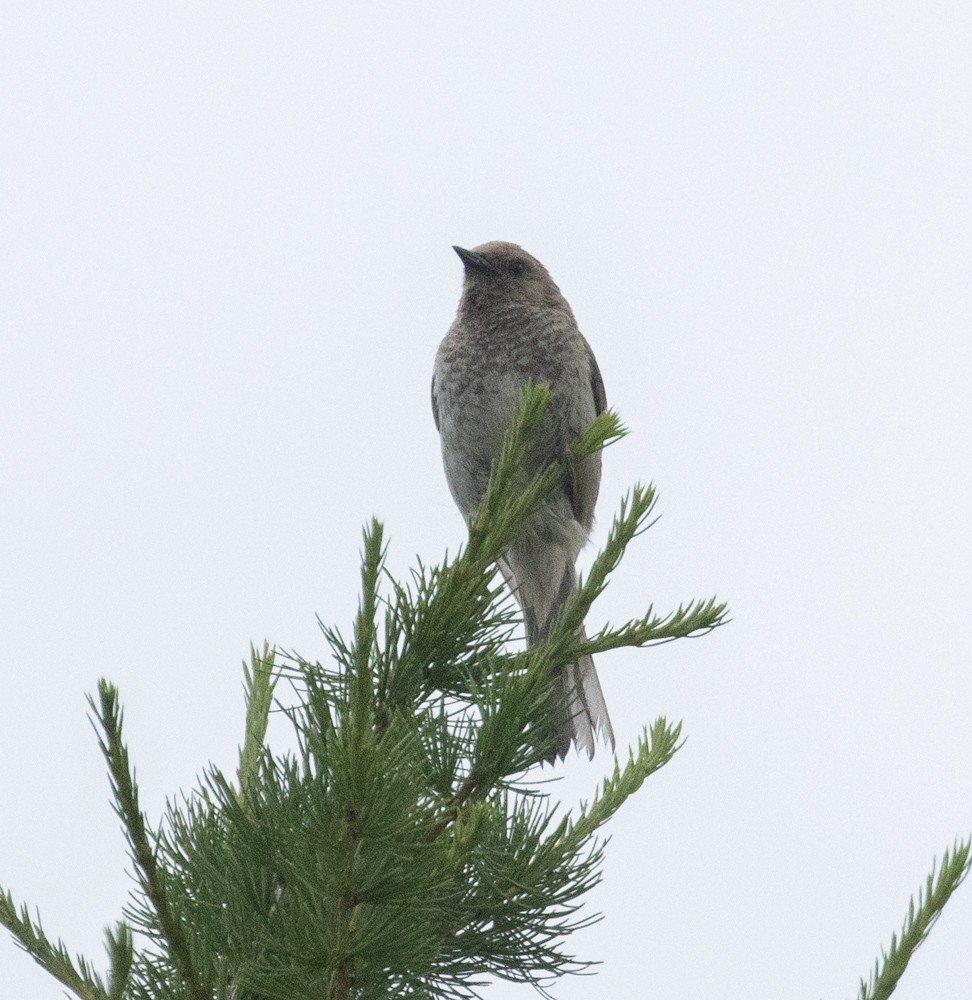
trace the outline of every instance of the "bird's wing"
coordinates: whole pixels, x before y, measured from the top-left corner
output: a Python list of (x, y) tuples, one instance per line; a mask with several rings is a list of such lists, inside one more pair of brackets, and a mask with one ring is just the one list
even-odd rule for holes
[[(564, 480), (564, 489), (574, 517), (586, 531), (591, 531), (594, 519), (594, 510), (599, 490), (601, 474), (601, 453), (596, 453), (567, 463)], [(589, 346), (585, 340), (584, 345), (589, 363), (589, 375), (595, 415), (599, 415), (606, 409), (607, 403), (604, 385), (597, 363)]]
[(434, 422), (437, 430), (439, 430), (439, 415), (435, 379), (434, 374), (431, 383), (431, 402)]
[(590, 366), (590, 379), (593, 396), (595, 404), (595, 411), (596, 415), (600, 415), (607, 407), (606, 393), (602, 377), (597, 362), (589, 345), (585, 340), (584, 345)]

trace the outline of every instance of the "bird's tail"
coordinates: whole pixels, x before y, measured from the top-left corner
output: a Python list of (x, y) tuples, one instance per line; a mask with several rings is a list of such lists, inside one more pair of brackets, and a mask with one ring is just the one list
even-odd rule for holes
[(562, 695), (565, 707), (564, 718), (558, 723), (556, 753), (561, 760), (565, 758), (571, 742), (580, 750), (586, 751), (589, 759), (593, 758), (595, 750), (595, 733), (600, 731), (603, 741), (613, 750), (616, 743), (606, 704), (591, 655), (586, 655), (561, 670)]
[[(605, 744), (614, 749), (615, 739), (606, 704), (592, 657), (586, 654), (573, 663), (557, 668), (555, 673), (556, 683), (552, 692), (555, 735), (551, 761), (556, 758), (565, 759), (572, 742), (592, 760), (595, 750), (595, 734), (599, 731)], [(572, 560), (568, 558), (559, 569), (560, 575), (554, 587), (531, 586), (531, 575), (505, 561), (501, 561), (501, 568), (523, 611), (529, 647), (546, 640), (550, 624), (576, 586), (576, 571)]]

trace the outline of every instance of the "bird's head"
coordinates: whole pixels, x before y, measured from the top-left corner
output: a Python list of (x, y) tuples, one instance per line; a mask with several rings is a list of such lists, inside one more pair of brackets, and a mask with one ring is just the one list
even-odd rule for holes
[(492, 241), (469, 250), (458, 246), (453, 247), (464, 267), (463, 304), (477, 309), (502, 304), (532, 304), (550, 307), (566, 305), (559, 289), (542, 263), (515, 243)]

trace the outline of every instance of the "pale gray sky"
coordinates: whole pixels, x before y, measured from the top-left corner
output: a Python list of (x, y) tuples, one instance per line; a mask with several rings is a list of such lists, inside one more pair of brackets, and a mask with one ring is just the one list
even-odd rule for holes
[[(513, 239), (544, 261), (573, 306), (631, 436), (607, 453), (595, 542), (602, 540), (621, 493), (638, 478), (658, 484), (662, 519), (636, 546), (592, 615), (594, 626), (715, 592), (732, 603), (733, 624), (701, 640), (600, 657), (599, 670), (621, 746), (658, 715), (684, 720), (687, 746), (614, 821), (602, 885), (589, 901), (605, 919), (571, 941), (579, 955), (604, 960), (597, 979), (564, 980), (558, 997), (851, 998), (938, 853), (972, 826), (971, 534), (969, 528), (972, 344), (972, 17), (968, 3), (636, 3), (128, 4), (7, 3), (0, 19), (0, 283), (0, 620), (6, 665), (0, 711), (0, 882), (40, 909), (47, 930), (101, 963), (103, 926), (116, 920), (129, 887), (125, 849), (83, 700), (101, 674), (119, 683), (146, 810), (152, 817), (211, 760), (231, 770), (243, 727), (239, 661), (262, 639), (323, 656), (313, 616), (347, 624), (357, 601), (359, 526), (374, 513), (387, 523), (393, 571), (456, 549), (464, 530), (444, 482), (427, 395), (433, 354), (457, 304), (462, 270), (449, 245)], [(901, 1000), (958, 995), (972, 978), (972, 887), (962, 887), (899, 988)], [(53, 1000), (63, 992), (7, 940), (0, 943), (0, 995)], [(589, 795), (611, 761), (570, 759), (561, 791), (569, 802)], [(529, 995), (528, 988), (497, 984), (495, 1000)]]

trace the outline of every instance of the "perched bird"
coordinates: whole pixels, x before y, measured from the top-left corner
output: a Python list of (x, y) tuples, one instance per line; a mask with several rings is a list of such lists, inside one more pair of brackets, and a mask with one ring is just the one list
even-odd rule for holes
[[(547, 463), (567, 460), (570, 443), (607, 407), (604, 387), (593, 353), (579, 330), (573, 312), (544, 266), (516, 244), (492, 241), (472, 250), (454, 247), (464, 266), (464, 283), (457, 316), (437, 351), (432, 384), (432, 408), (440, 438), (446, 477), (456, 504), (467, 519), (474, 514), (485, 492), (491, 468), (520, 403), (526, 382), (545, 383), (551, 388), (551, 400), (526, 471), (531, 474)], [(568, 463), (561, 485), (547, 504), (533, 515), (500, 560), (500, 568), (524, 615), (528, 646), (544, 641), (552, 620), (576, 585), (575, 561), (592, 528), (601, 472), (600, 452)], [(571, 741), (593, 758), (596, 730), (613, 749), (614, 735), (592, 658), (586, 656), (559, 670), (553, 695), (556, 734), (555, 755), (565, 759)]]

